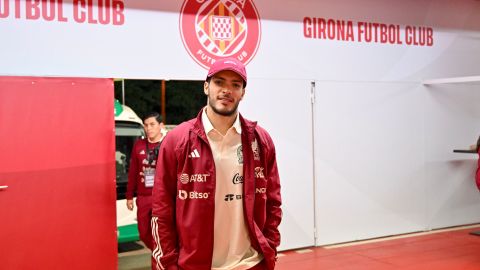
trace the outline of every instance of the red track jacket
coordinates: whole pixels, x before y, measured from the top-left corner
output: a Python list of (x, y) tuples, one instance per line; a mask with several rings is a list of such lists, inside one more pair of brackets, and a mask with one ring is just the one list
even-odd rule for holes
[[(142, 177), (139, 173), (143, 171), (143, 167), (150, 167), (154, 168), (157, 166), (155, 164), (151, 164), (145, 163), (147, 157), (146, 148), (147, 138), (136, 140), (133, 147), (131, 156), (130, 161), (130, 165), (128, 175), (128, 179), (126, 195), (126, 199), (133, 199), (134, 195), (146, 196), (150, 196), (152, 193), (152, 188), (148, 187), (148, 189), (142, 181)], [(148, 146), (150, 150), (155, 148), (161, 143), (152, 143), (148, 142)]]
[[(158, 159), (158, 167), (162, 169), (156, 171), (155, 181), (153, 190), (152, 231), (154, 239), (153, 260), (152, 269), (162, 269), (211, 270), (213, 248), (215, 193), (215, 166), (213, 156), (201, 120), (201, 111), (196, 118), (183, 123), (169, 133), (162, 143)], [(249, 232), (252, 246), (260, 253), (264, 254), (264, 259), (269, 270), (274, 269), (277, 248), (280, 243), (280, 235), (278, 229), (282, 217), (281, 205), (280, 184), (276, 161), (274, 145), (268, 133), (254, 122), (248, 121), (240, 115), (243, 159), (244, 186), (244, 214)]]

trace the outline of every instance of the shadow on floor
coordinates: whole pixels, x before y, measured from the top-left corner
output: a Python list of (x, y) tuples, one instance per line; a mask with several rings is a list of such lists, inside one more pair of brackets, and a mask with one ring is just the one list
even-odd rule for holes
[(147, 270), (151, 269), (151, 255), (150, 250), (145, 247), (142, 242), (131, 242), (127, 243), (122, 243), (118, 245), (118, 270)]
[(136, 242), (129, 242), (125, 243), (119, 243), (118, 246), (118, 253), (122, 253), (131, 251), (140, 250), (145, 248), (144, 246)]

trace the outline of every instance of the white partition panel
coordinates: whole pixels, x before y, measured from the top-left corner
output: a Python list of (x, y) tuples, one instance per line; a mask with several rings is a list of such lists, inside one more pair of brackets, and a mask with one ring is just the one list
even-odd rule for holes
[(426, 104), (426, 134), (425, 144), (426, 174), (428, 201), (428, 225), (431, 229), (480, 222), (480, 194), (475, 185), (474, 178), (478, 158), (478, 154), (467, 154), (453, 153), (453, 149), (468, 149), (469, 145), (475, 144), (480, 133), (480, 83), (468, 83), (464, 84), (438, 85), (427, 86), (425, 91), (427, 95)]
[(250, 79), (248, 83), (245, 97), (239, 109), (245, 117), (256, 121), (269, 132), (276, 146), (278, 167), (281, 179), (283, 206), (283, 220), (280, 226), (282, 240), (280, 250), (299, 248), (314, 245), (313, 171), (312, 150), (312, 122), (310, 96), (310, 82), (302, 80), (276, 80)]
[(424, 93), (419, 83), (342, 82), (322, 82), (316, 81), (315, 123), (315, 142), (317, 190), (317, 217), (319, 245), (344, 242), (423, 230), (425, 222), (426, 208), (426, 187), (424, 182), (423, 155), (423, 103)]

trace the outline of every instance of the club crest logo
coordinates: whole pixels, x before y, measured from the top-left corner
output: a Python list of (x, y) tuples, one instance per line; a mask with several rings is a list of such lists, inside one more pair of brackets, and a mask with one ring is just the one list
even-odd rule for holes
[(255, 55), (259, 45), (261, 32), (260, 19), (257, 11), (252, 0), (185, 0), (180, 13), (180, 30), (183, 43), (186, 49), (190, 55), (198, 64), (207, 69), (215, 62), (215, 59), (226, 57), (234, 57), (246, 65)]

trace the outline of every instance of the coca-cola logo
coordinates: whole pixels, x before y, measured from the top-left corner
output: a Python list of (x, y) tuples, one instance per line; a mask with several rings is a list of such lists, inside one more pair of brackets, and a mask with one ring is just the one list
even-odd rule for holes
[(239, 184), (243, 183), (244, 179), (243, 176), (238, 173), (236, 173), (233, 178), (232, 180), (233, 184)]

